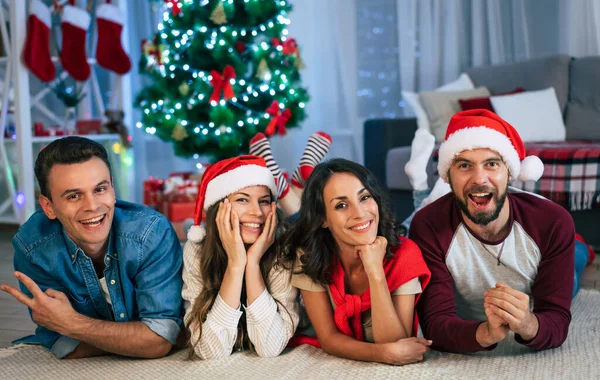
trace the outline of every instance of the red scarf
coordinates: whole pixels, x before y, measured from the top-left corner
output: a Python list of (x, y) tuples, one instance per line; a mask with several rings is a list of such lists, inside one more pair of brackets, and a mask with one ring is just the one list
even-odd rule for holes
[[(334, 314), (334, 320), (337, 327), (341, 332), (360, 341), (364, 341), (364, 335), (361, 317), (361, 313), (371, 308), (370, 288), (361, 295), (346, 294), (344, 283), (344, 269), (338, 260), (332, 274), (332, 282), (329, 287), (332, 298), (336, 306)], [(416, 244), (407, 238), (400, 237), (401, 244), (396, 250), (392, 259), (384, 261), (383, 265), (389, 290), (392, 292), (402, 285), (411, 280), (418, 277), (423, 291), (430, 280), (431, 274), (425, 263), (420, 250)], [(296, 335), (290, 341), (288, 346), (293, 347), (303, 344), (309, 344), (320, 348), (317, 338), (304, 335)], [(416, 336), (418, 325), (418, 319), (415, 311), (412, 335)], [(422, 293), (415, 295), (415, 306), (419, 298)]]

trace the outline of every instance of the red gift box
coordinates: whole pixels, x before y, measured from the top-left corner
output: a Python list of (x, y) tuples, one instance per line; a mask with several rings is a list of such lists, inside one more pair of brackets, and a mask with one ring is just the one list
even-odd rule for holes
[(191, 202), (163, 202), (162, 213), (172, 222), (182, 222), (187, 219), (194, 218), (195, 205), (195, 201)]
[(159, 210), (163, 200), (163, 195), (164, 181), (161, 179), (153, 179), (151, 176), (148, 180), (144, 181), (143, 201), (144, 205), (146, 205), (157, 210)]
[(162, 212), (172, 222), (179, 222), (189, 218), (193, 218), (197, 194), (198, 192), (198, 182), (194, 180), (183, 180), (184, 175), (181, 173), (176, 176), (171, 176), (166, 185), (165, 193), (163, 193), (163, 199)]

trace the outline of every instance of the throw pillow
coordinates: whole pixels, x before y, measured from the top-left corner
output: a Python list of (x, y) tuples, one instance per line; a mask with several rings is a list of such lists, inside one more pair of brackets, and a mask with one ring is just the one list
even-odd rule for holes
[(490, 100), (497, 114), (515, 127), (519, 133), (524, 142), (549, 141), (564, 141), (566, 137), (566, 129), (563, 121), (559, 103), (554, 88), (551, 87), (544, 90), (536, 91), (530, 91), (512, 95), (498, 96), (492, 96)]
[[(459, 99), (459, 103), (463, 111), (467, 110), (478, 109), (485, 109), (490, 111), (495, 112), (491, 103), (489, 97), (482, 97), (478, 98), (464, 99)], [(497, 94), (493, 96), (510, 95), (526, 91), (522, 88), (516, 88), (515, 90), (509, 92)]]
[[(418, 93), (407, 91), (402, 91), (403, 98), (413, 111), (416, 117), (418, 128), (430, 131), (429, 121), (427, 115), (420, 102)], [(463, 73), (456, 80), (432, 91), (445, 92), (466, 90), (475, 88), (471, 80), (467, 74)]]
[(452, 92), (421, 92), (419, 96), (421, 104), (427, 114), (430, 125), (430, 131), (434, 136), (438, 144), (444, 141), (447, 127), (451, 117), (461, 110), (458, 100), (460, 99), (490, 96), (489, 91), (484, 87), (480, 87), (475, 89)]

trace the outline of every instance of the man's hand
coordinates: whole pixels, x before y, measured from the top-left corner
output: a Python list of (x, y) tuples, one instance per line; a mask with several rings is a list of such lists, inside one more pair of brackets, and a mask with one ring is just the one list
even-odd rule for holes
[(484, 305), (487, 321), (479, 325), (476, 334), (476, 341), (483, 347), (488, 347), (501, 341), (508, 335), (509, 329), (506, 321), (492, 311), (489, 306)]
[(33, 298), (29, 298), (26, 294), (11, 286), (7, 285), (0, 286), (0, 289), (10, 294), (18, 301), (31, 309), (33, 322), (50, 330), (57, 332), (62, 335), (68, 336), (68, 332), (69, 324), (76, 318), (78, 314), (73, 308), (67, 296), (63, 293), (52, 289), (47, 289), (44, 293), (33, 280), (26, 275), (20, 272), (15, 272), (14, 276), (26, 286), (33, 296)]
[(498, 283), (495, 288), (487, 290), (484, 294), (484, 306), (496, 315), (503, 319), (507, 323), (509, 328), (516, 334), (518, 334), (525, 340), (531, 340), (536, 336), (539, 328), (539, 324), (536, 316), (531, 312), (530, 308), (529, 295), (514, 289), (503, 283)]
[(382, 358), (381, 362), (394, 365), (402, 365), (422, 361), (424, 355), (429, 349), (432, 342), (422, 338), (412, 337), (398, 340), (398, 341), (390, 343), (385, 343), (380, 345), (381, 348)]

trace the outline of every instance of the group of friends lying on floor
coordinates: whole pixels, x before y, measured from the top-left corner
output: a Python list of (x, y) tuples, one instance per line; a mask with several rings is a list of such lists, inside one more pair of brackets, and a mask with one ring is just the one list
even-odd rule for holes
[[(427, 189), (426, 165), (434, 147), (434, 137), (425, 130), (417, 130), (406, 172), (414, 189), (415, 213), (400, 225), (395, 219), (383, 188), (364, 166), (341, 158), (322, 161), (332, 141), (325, 132), (314, 133), (309, 140), (298, 167), (290, 179), (275, 163), (268, 140), (261, 132), (250, 141), (250, 154), (219, 161), (206, 169), (199, 187), (194, 221), (183, 249), (168, 219), (144, 206), (116, 200), (109, 160), (103, 146), (83, 137), (67, 137), (54, 141), (40, 152), (34, 167), (41, 191), (40, 207), (13, 237), (15, 277), (19, 280), (20, 290), (5, 283), (0, 288), (28, 307), (36, 328), (35, 334), (14, 342), (45, 345), (57, 358), (73, 359), (109, 354), (148, 358), (164, 357), (174, 348), (188, 348), (191, 357), (222, 358), (241, 350), (250, 350), (262, 357), (276, 357), (286, 348), (308, 343), (341, 358), (401, 365), (420, 361), (429, 349), (460, 353), (493, 350), (500, 341), (508, 338), (538, 351), (558, 347), (566, 341), (571, 317), (570, 304), (579, 289), (579, 278), (592, 253), (576, 233), (572, 218), (565, 209), (540, 196), (509, 187), (511, 180), (538, 180), (544, 167), (537, 157), (526, 157), (522, 140), (513, 126), (488, 110), (458, 112), (449, 122), (445, 140), (439, 148), (438, 179), (433, 189)], [(423, 337), (416, 337), (420, 325)]]

